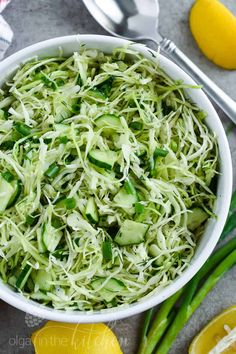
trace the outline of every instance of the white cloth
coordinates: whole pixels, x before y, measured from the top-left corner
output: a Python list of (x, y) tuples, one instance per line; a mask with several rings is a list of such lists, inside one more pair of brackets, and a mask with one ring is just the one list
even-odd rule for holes
[[(12, 41), (13, 37), (13, 32), (11, 28), (1, 15), (0, 16), (0, 60), (3, 59), (4, 56), (6, 51), (10, 45)], [(1, 13), (11, 0), (0, 0), (0, 13)]]

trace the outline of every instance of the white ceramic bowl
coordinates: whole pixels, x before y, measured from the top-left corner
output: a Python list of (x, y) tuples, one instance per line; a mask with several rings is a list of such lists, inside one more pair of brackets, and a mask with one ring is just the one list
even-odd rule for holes
[[(217, 220), (211, 219), (208, 223), (202, 239), (199, 243), (194, 256), (188, 269), (185, 270), (182, 275), (161, 291), (147, 298), (133, 304), (122, 307), (93, 312), (69, 311), (56, 310), (27, 299), (20, 294), (15, 292), (9, 287), (0, 281), (0, 296), (3, 300), (21, 310), (46, 319), (68, 322), (96, 322), (111, 321), (127, 317), (144, 311), (160, 303), (176, 292), (190, 280), (206, 261), (212, 252), (219, 238), (226, 220), (230, 202), (232, 189), (232, 168), (230, 152), (227, 139), (221, 122), (214, 108), (202, 90), (188, 89), (186, 91), (190, 98), (200, 107), (208, 113), (207, 123), (211, 130), (215, 132), (218, 138), (219, 149), (220, 153), (220, 174), (218, 180), (217, 199), (215, 212), (218, 216)], [(36, 56), (43, 57), (58, 55), (62, 49), (65, 56), (72, 55), (74, 51), (79, 50), (80, 44), (84, 44), (89, 48), (96, 48), (109, 53), (116, 47), (127, 45), (128, 41), (108, 36), (86, 35), (74, 35), (72, 36), (60, 37), (38, 43), (28, 47), (5, 59), (0, 65), (0, 86), (6, 81), (7, 77), (13, 73), (21, 63), (28, 61)], [(158, 58), (160, 65), (172, 78), (184, 80), (188, 84), (194, 85), (196, 84), (185, 72), (172, 62), (160, 54)], [(150, 60), (155, 60), (147, 48), (140, 44), (136, 44), (132, 46)]]

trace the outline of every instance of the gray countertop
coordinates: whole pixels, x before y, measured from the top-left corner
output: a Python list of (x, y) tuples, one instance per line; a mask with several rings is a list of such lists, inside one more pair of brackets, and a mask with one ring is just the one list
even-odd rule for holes
[[(104, 30), (90, 17), (81, 0), (13, 0), (3, 14), (5, 18), (13, 28), (15, 35), (13, 43), (7, 53), (9, 55), (26, 46), (39, 41), (58, 36), (79, 33), (85, 33), (106, 34)], [(236, 71), (225, 71), (211, 64), (199, 51), (189, 31), (188, 20), (188, 12), (194, 0), (159, 0), (161, 9), (160, 28), (165, 35), (175, 41), (178, 46), (202, 69), (233, 98), (236, 99)], [(180, 334), (169, 354), (187, 354), (188, 345), (193, 337), (212, 317), (231, 305), (236, 303), (236, 268), (232, 268), (222, 279), (214, 289), (207, 297)], [(33, 353), (33, 349), (30, 343), (30, 335), (40, 324), (41, 320), (28, 315), (0, 301), (0, 354)], [(138, 331), (141, 323), (142, 315), (139, 315), (111, 324), (118, 336), (125, 354), (133, 354), (137, 353)], [(234, 166), (235, 168), (236, 144), (236, 131), (234, 127), (228, 136), (231, 148)], [(225, 0), (224, 2), (236, 15), (236, 4), (234, 0)], [(220, 116), (226, 128), (231, 125), (230, 121), (219, 111)]]

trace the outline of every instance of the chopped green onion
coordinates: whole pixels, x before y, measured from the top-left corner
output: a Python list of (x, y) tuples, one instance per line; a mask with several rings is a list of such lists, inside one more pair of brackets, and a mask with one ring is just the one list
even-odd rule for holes
[(41, 71), (40, 74), (37, 75), (38, 79), (41, 79), (42, 80), (46, 87), (51, 88), (55, 91), (56, 91), (58, 87), (55, 81), (53, 80), (47, 75)]
[(159, 157), (165, 157), (167, 156), (169, 152), (166, 150), (158, 148), (156, 148), (154, 152), (154, 158), (161, 156)]
[(0, 119), (5, 119), (6, 121), (9, 116), (9, 112), (8, 111), (4, 109), (0, 109)]
[(11, 172), (7, 171), (3, 173), (2, 172), (2, 177), (8, 182), (9, 182), (13, 181), (15, 177), (14, 176)]
[(114, 78), (112, 77), (109, 78), (100, 84), (96, 86), (96, 91), (97, 89), (100, 93), (106, 97), (108, 97), (110, 93), (112, 86)]
[(55, 80), (57, 86), (61, 86), (65, 85), (65, 81), (63, 79), (59, 78)]
[(78, 114), (80, 112), (81, 104), (82, 103), (74, 103), (76, 104), (72, 104), (71, 109), (71, 110), (74, 114)]
[(106, 260), (112, 260), (112, 243), (109, 241), (104, 241), (102, 245), (103, 258)]
[(138, 202), (136, 203), (135, 204), (135, 211), (138, 215), (139, 214), (143, 213), (145, 209), (144, 205), (139, 202)]
[(66, 208), (70, 210), (70, 209), (74, 209), (76, 206), (76, 200), (73, 198), (68, 198), (64, 200), (64, 201)]
[(177, 152), (178, 148), (178, 144), (173, 140), (171, 142), (171, 149), (175, 152)]
[(80, 86), (80, 87), (84, 85), (83, 84), (80, 74), (79, 73), (76, 81), (76, 84)]
[(63, 137), (59, 137), (59, 139), (60, 143), (64, 144), (68, 144), (66, 143), (70, 140), (65, 136), (61, 136)]
[(132, 182), (131, 182), (129, 178), (127, 178), (124, 184), (125, 189), (128, 194), (136, 195), (136, 190)]
[(131, 128), (138, 131), (138, 130), (142, 130), (143, 126), (144, 125), (140, 122), (134, 121), (136, 122), (131, 122), (129, 126)]
[(10, 150), (14, 147), (15, 143), (15, 141), (9, 140), (4, 142), (0, 145), (0, 148), (3, 150)]
[(67, 250), (66, 252), (64, 249), (57, 249), (51, 254), (56, 258), (62, 260), (63, 260), (64, 257), (68, 256)]
[(55, 163), (54, 163), (50, 165), (48, 169), (44, 172), (44, 175), (50, 178), (52, 178), (56, 177), (60, 170), (60, 167)]
[(31, 128), (28, 126), (26, 124), (17, 122), (16, 124), (15, 122), (15, 128), (17, 131), (18, 132), (22, 135), (25, 136), (27, 136), (31, 134)]
[(50, 144), (52, 141), (52, 139), (50, 138), (45, 138), (44, 141), (45, 144)]
[(39, 219), (39, 215), (37, 214), (32, 214), (30, 215), (31, 214), (27, 215), (25, 223), (30, 226), (32, 226), (36, 225)]
[(62, 227), (63, 225), (63, 223), (59, 217), (53, 216), (51, 220), (51, 225), (55, 228), (57, 229)]

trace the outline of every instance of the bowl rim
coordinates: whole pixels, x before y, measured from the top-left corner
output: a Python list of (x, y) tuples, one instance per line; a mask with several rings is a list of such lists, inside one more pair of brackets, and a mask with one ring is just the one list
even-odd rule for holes
[[(4, 284), (0, 280), (0, 298), (9, 304), (23, 311), (42, 318), (63, 322), (77, 323), (106, 322), (112, 321), (135, 315), (159, 304), (182, 288), (196, 273), (200, 269), (212, 252), (218, 241), (226, 220), (230, 203), (232, 190), (232, 163), (230, 151), (227, 138), (222, 124), (218, 115), (205, 93), (200, 89), (198, 93), (207, 109), (208, 114), (213, 117), (214, 123), (218, 130), (219, 137), (223, 156), (222, 163), (224, 171), (227, 172), (227, 183), (224, 183), (223, 192), (221, 196), (223, 199), (220, 218), (215, 223), (215, 231), (207, 241), (203, 251), (196, 259), (193, 258), (189, 267), (169, 285), (164, 288), (160, 293), (155, 293), (148, 297), (143, 298), (139, 301), (129, 305), (120, 306), (116, 308), (107, 309), (100, 311), (73, 311), (57, 310), (28, 299), (19, 293), (14, 292), (11, 288)], [(133, 48), (147, 57), (153, 60), (152, 56), (157, 54), (155, 51), (141, 44), (131, 42), (125, 39), (117, 38), (111, 36), (97, 35), (73, 35), (54, 38), (39, 42), (24, 48), (3, 60), (0, 64), (0, 72), (8, 68), (15, 69), (15, 63), (21, 63), (27, 61), (22, 59), (26, 57), (31, 60), (35, 55), (34, 53), (40, 50), (47, 50), (51, 47), (58, 46), (58, 48), (66, 44), (79, 43), (85, 43), (88, 48), (91, 43), (102, 43), (108, 48), (123, 46), (132, 43)], [(196, 84), (193, 79), (174, 63), (162, 55), (158, 53), (158, 58), (162, 66), (167, 67), (178, 73), (182, 80), (196, 86)], [(8, 75), (4, 73), (4, 82)]]

